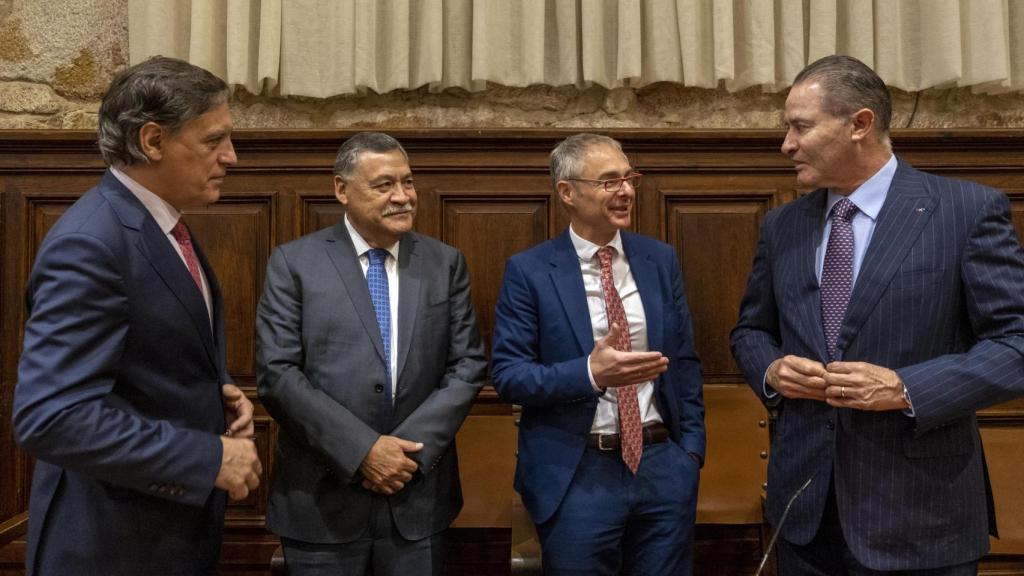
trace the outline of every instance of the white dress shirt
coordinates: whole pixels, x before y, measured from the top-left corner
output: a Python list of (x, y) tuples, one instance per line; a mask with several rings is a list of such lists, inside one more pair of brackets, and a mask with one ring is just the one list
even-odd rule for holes
[[(388, 280), (390, 317), (390, 357), (388, 361), (390, 366), (392, 401), (394, 401), (397, 378), (396, 372), (397, 368), (398, 300), (398, 292), (399, 276), (397, 262), (399, 254), (399, 241), (384, 249), (389, 253), (384, 265)], [(365, 278), (368, 271), (369, 263), (368, 251), (373, 249), (353, 227), (346, 214), (344, 218), (345, 225), (350, 235)]]
[[(180, 212), (160, 197), (127, 175), (116, 168), (111, 167), (110, 171), (144, 206), (152, 216), (187, 269), (187, 264), (179, 244), (171, 233), (181, 216)], [(212, 325), (212, 302), (210, 288), (202, 266), (200, 264), (199, 269), (202, 282), (202, 293)]]
[[(648, 343), (645, 314), (639, 293), (622, 246), (621, 236), (618, 232), (607, 245), (615, 249), (612, 265), (613, 279), (624, 308), (629, 329), (632, 350), (637, 352), (648, 351)], [(578, 236), (570, 226), (570, 236), (579, 259), (593, 334), (595, 343), (606, 336), (609, 328), (605, 307), (605, 300), (601, 280), (601, 266), (596, 254), (601, 247)], [(592, 433), (606, 434), (619, 432), (617, 396), (615, 388), (607, 388), (600, 397), (591, 430)], [(638, 385), (637, 390), (640, 417), (644, 425), (663, 422), (653, 400), (654, 386), (652, 380)], [(594, 379), (588, 358), (588, 374), (595, 391), (601, 392)]]

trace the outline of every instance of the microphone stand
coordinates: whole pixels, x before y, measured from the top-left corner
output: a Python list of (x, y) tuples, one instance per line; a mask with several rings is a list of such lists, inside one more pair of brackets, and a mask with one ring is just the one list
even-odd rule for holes
[(814, 476), (812, 475), (792, 496), (785, 507), (782, 515), (777, 526), (774, 531), (757, 570), (754, 576), (761, 576), (769, 556), (773, 549), (777, 539), (787, 517), (791, 507), (796, 499), (811, 483)]

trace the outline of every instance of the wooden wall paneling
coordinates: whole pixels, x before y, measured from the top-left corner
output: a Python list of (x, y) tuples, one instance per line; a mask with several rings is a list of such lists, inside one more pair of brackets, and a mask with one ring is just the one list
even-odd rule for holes
[(517, 433), (513, 416), (509, 413), (504, 415), (469, 415), (456, 437), (464, 502), (463, 509), (452, 525), (457, 528), (483, 528), (508, 527), (511, 523), (511, 508), (513, 499), (517, 497), (512, 488), (512, 483), (515, 460), (508, 455), (516, 453)]
[[(697, 346), (705, 365), (709, 442), (708, 465), (702, 473), (698, 533), (698, 561), (720, 573), (751, 574), (760, 544), (758, 497), (766, 461), (760, 456), (767, 443), (762, 408), (743, 383), (728, 351), (728, 333), (733, 325), (758, 236), (757, 226), (766, 211), (797, 196), (791, 164), (779, 151), (781, 131), (684, 131), (620, 130), (610, 134), (620, 139), (633, 165), (646, 176), (636, 204), (635, 230), (673, 243), (678, 250), (694, 318)], [(561, 232), (568, 223), (547, 176), (548, 153), (557, 142), (576, 130), (526, 130), (400, 130), (391, 132), (408, 150), (421, 201), (416, 230), (458, 246), (468, 257), (474, 300), (489, 342), (505, 257)], [(352, 131), (240, 131), (233, 135), (240, 160), (226, 181), (223, 202), (190, 215), (190, 222), (216, 268), (227, 298), (231, 372), (252, 395), (254, 336), (251, 325), (269, 251), (278, 244), (337, 222), (344, 210), (333, 196), (331, 169), (336, 148)], [(36, 245), (62, 209), (97, 182), (103, 168), (89, 132), (0, 132), (0, 227), (3, 261), (0, 265), (0, 502), (0, 572), (20, 573), (30, 460), (15, 449), (10, 428), (10, 407), (24, 319), (23, 290)], [(452, 573), (508, 573), (502, 556), (508, 548), (511, 481), (515, 444), (510, 407), (499, 402), (493, 391), (480, 396), (458, 438), (466, 505), (452, 533), (453, 553), (467, 562), (451, 564)], [(919, 168), (994, 185), (1010, 193), (1017, 230), (1024, 230), (1024, 131), (896, 131), (896, 152)], [(1012, 448), (1024, 442), (1024, 404), (1017, 401), (980, 412), (1003, 538), (983, 565), (983, 572), (1021, 573), (1024, 569), (1024, 550), (1014, 483), (1022, 468)], [(257, 444), (268, 474), (260, 493), (230, 508), (221, 569), (224, 574), (259, 574), (268, 563), (277, 539), (262, 528), (267, 480), (273, 465), (276, 425), (257, 403)]]
[(187, 211), (184, 217), (216, 273), (223, 297), (225, 318), (232, 321), (226, 322), (225, 331), (228, 345), (227, 354), (228, 370), (238, 385), (249, 392), (255, 392), (255, 324), (256, 306), (262, 293), (264, 275), (271, 246), (273, 212), (273, 194), (223, 195), (220, 201), (202, 209)]
[(760, 525), (762, 521), (762, 495), (767, 476), (767, 459), (770, 441), (767, 427), (768, 415), (758, 399), (746, 385), (705, 385), (704, 394), (706, 414), (707, 447), (705, 465), (701, 472), (698, 499), (697, 522), (703, 524)]
[(298, 217), (296, 221), (296, 234), (293, 239), (333, 225), (342, 220), (344, 213), (344, 206), (333, 196), (333, 192), (327, 193), (318, 190), (314, 191), (302, 190), (297, 192), (297, 207)]
[(489, 358), (494, 322), (494, 312), (501, 286), (505, 261), (511, 256), (547, 239), (550, 208), (549, 196), (515, 196), (503, 194), (492, 197), (480, 196), (474, 197), (438, 190), (442, 228), (441, 240), (461, 250), (466, 258), (470, 276), (472, 295), (481, 332)]
[(657, 191), (663, 207), (665, 241), (676, 248), (687, 289), (687, 298), (693, 319), (697, 351), (701, 359), (706, 383), (742, 382), (742, 376), (731, 355), (729, 348), (729, 334), (738, 317), (739, 308), (755, 253), (762, 218), (777, 202), (775, 189), (735, 189), (729, 191), (683, 188), (684, 183), (667, 181)]

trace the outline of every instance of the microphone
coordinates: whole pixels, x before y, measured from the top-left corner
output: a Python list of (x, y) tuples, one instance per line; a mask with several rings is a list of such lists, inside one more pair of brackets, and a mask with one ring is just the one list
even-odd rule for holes
[(814, 475), (812, 475), (792, 496), (787, 503), (778, 524), (774, 531), (757, 570), (754, 576), (761, 576), (769, 556), (772, 551), (793, 503), (797, 498), (812, 482)]

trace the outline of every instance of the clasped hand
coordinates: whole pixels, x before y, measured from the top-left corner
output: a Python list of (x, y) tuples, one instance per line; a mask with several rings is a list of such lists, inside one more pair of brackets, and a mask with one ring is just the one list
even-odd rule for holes
[(365, 489), (385, 495), (393, 495), (404, 488), (418, 468), (418, 464), (405, 454), (419, 452), (423, 447), (422, 443), (414, 442), (393, 436), (382, 435), (377, 440), (361, 464), (359, 469), (363, 477), (362, 485)]
[(901, 410), (910, 407), (903, 394), (903, 383), (897, 373), (885, 367), (863, 362), (832, 362), (826, 365), (814, 360), (791, 355), (787, 355), (773, 362), (767, 372), (767, 384), (787, 398), (823, 401), (832, 406), (874, 411)]

